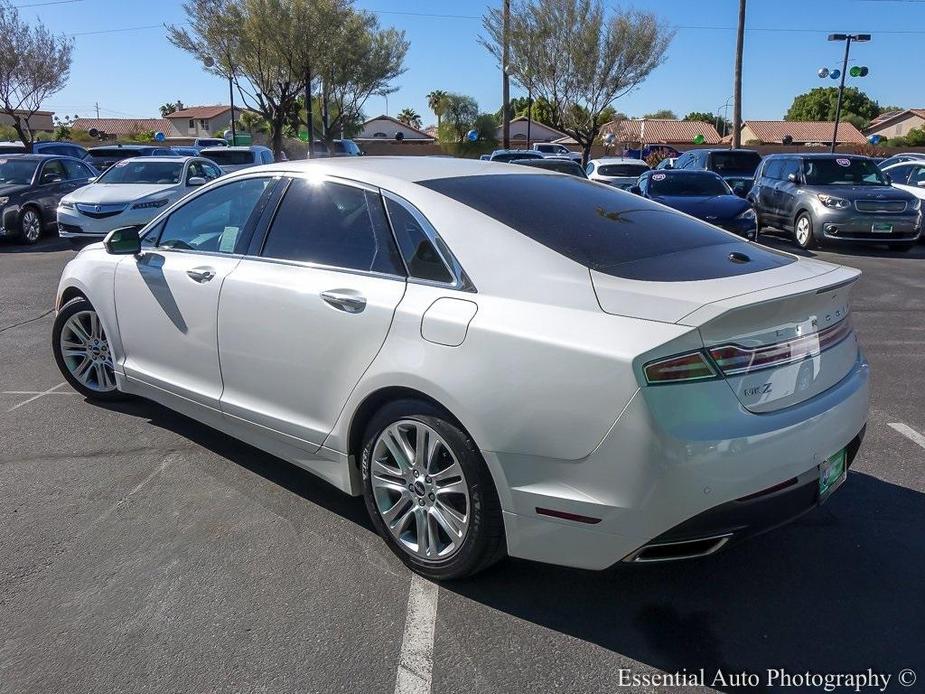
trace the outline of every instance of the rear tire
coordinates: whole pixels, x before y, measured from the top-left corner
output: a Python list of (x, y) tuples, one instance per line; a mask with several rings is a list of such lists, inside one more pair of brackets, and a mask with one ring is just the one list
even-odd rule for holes
[(810, 250), (818, 247), (817, 241), (814, 235), (812, 219), (808, 213), (804, 212), (797, 216), (794, 225), (794, 238), (797, 244), (804, 250)]
[(485, 569), (503, 557), (506, 549), (501, 508), (491, 475), (475, 443), (450, 416), (429, 403), (410, 399), (389, 403), (373, 416), (365, 432), (361, 457), (364, 498), (374, 526), (389, 547), (410, 569), (432, 580), (449, 580), (467, 577)]
[(56, 363), (68, 383), (80, 394), (90, 399), (105, 401), (127, 400), (128, 395), (117, 390), (113, 365), (114, 359), (108, 339), (93, 305), (85, 297), (78, 297), (65, 304), (56, 316), (52, 333), (52, 347)]

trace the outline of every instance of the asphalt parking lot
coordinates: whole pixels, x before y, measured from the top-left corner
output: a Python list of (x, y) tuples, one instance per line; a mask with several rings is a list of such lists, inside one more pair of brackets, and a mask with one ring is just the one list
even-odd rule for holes
[[(0, 244), (0, 624), (0, 692), (412, 692), (604, 692), (656, 690), (621, 686), (621, 669), (636, 674), (688, 671), (751, 673), (781, 668), (791, 673), (892, 673), (891, 691), (908, 691), (895, 682), (897, 672), (910, 667), (925, 681), (925, 325), (925, 244), (904, 255), (864, 247), (816, 255), (865, 271), (853, 301), (854, 320), (872, 367), (873, 395), (867, 438), (846, 484), (828, 503), (793, 524), (706, 559), (676, 564), (623, 567), (599, 574), (509, 560), (469, 581), (435, 587), (411, 576), (373, 532), (361, 500), (347, 497), (307, 473), (144, 400), (102, 407), (85, 401), (64, 384), (50, 353), (51, 305), (61, 268), (75, 253), (54, 237), (31, 248)], [(793, 251), (788, 241), (771, 238), (769, 244)]]

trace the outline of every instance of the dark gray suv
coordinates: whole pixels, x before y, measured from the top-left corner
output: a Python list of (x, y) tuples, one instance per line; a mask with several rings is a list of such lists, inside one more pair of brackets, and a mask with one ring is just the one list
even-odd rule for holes
[(748, 196), (758, 214), (759, 226), (769, 225), (793, 232), (796, 242), (804, 249), (842, 241), (859, 241), (886, 244), (900, 251), (911, 249), (922, 232), (921, 201), (911, 194), (893, 187), (871, 158), (861, 156), (836, 154), (777, 154), (765, 157), (756, 173), (754, 185)]

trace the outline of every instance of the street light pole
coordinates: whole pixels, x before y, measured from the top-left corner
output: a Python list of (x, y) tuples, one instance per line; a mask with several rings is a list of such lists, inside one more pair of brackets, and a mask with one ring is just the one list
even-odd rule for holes
[(231, 114), (231, 123), (232, 145), (236, 145), (235, 110), (233, 92), (233, 77), (230, 71), (229, 73), (228, 81), (229, 83), (229, 91)]
[(830, 153), (835, 153), (836, 149), (838, 130), (840, 119), (844, 88), (851, 41), (865, 42), (870, 40), (871, 34), (831, 34), (827, 37), (829, 41), (845, 41), (845, 49), (838, 93), (833, 134), (830, 149)]

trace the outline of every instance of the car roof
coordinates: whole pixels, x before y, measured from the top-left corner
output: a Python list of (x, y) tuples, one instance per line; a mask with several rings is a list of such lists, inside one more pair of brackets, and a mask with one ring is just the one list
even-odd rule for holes
[(914, 159), (901, 162), (897, 162), (889, 165), (884, 168), (884, 172), (885, 171), (901, 166), (925, 166), (925, 159)]
[(230, 176), (245, 176), (263, 172), (274, 172), (298, 174), (308, 174), (315, 173), (358, 180), (388, 188), (392, 182), (415, 183), (435, 179), (482, 175), (493, 175), (517, 173), (524, 175), (548, 175), (547, 170), (484, 160), (447, 157), (407, 156), (375, 156), (371, 157), (337, 157), (288, 161), (248, 168), (235, 173)]
[(147, 163), (168, 162), (183, 163), (192, 159), (203, 159), (203, 157), (197, 157), (181, 155), (174, 156), (160, 156), (152, 157), (148, 156), (136, 157), (131, 157), (121, 160), (121, 162), (133, 162), (135, 161)]
[(758, 154), (757, 150), (750, 149), (746, 148), (730, 148), (699, 148), (696, 150), (687, 150), (690, 151), (703, 151), (712, 153), (715, 152), (745, 152)]
[(790, 158), (795, 157), (815, 159), (847, 158), (852, 159), (871, 159), (867, 156), (850, 153), (795, 152), (793, 153), (773, 153), (764, 158), (782, 158), (786, 157)]
[(718, 178), (722, 178), (719, 174), (713, 171), (704, 169), (667, 169), (657, 170), (653, 169), (643, 174), (664, 174), (674, 176), (710, 176)]
[(77, 160), (76, 158), (63, 155), (51, 154), (25, 153), (10, 153), (6, 154), (0, 154), (3, 159), (15, 158), (16, 160), (35, 161), (44, 161), (54, 159), (72, 159)]
[(88, 150), (91, 154), (95, 151), (100, 150), (116, 150), (120, 149), (125, 150), (138, 150), (159, 148), (165, 146), (160, 144), (145, 145), (133, 144), (113, 144), (109, 145), (104, 145), (93, 147)]
[(648, 166), (647, 162), (644, 160), (632, 157), (615, 157), (604, 157), (596, 159), (592, 159), (589, 163), (602, 164), (611, 164), (615, 163), (619, 164), (636, 163)]
[(269, 150), (269, 148), (261, 145), (251, 145), (249, 146), (222, 146), (202, 149), (201, 152), (216, 151), (258, 151)]

